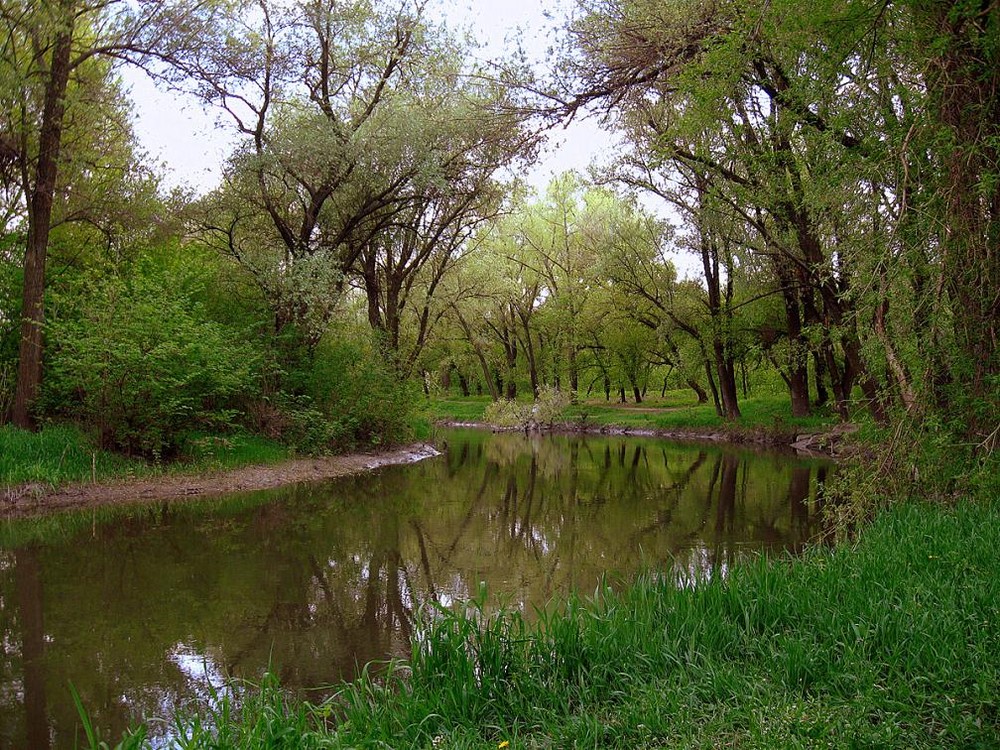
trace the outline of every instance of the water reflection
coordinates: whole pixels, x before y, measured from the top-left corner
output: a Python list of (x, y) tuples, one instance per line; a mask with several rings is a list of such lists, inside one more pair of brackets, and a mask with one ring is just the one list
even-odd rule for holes
[(719, 572), (750, 551), (797, 550), (808, 538), (819, 508), (815, 489), (825, 467), (787, 459), (629, 438), (534, 437), (453, 431), (445, 435), (446, 455), (420, 464), (386, 468), (376, 474), (197, 505), (150, 505), (103, 524), (84, 524), (82, 531), (0, 552), (0, 747), (71, 747), (82, 738), (66, 685), (72, 679), (97, 724), (116, 735), (136, 717), (168, 717), (187, 702), (206, 700), (226, 676), (256, 679), (269, 666), (289, 688), (308, 690), (353, 676), (363, 663), (408, 654), (414, 612), (431, 601), (446, 605), (475, 595), (484, 584), (493, 599), (528, 610), (572, 589), (591, 592), (609, 570), (628, 575), (643, 567), (672, 568), (694, 578)]

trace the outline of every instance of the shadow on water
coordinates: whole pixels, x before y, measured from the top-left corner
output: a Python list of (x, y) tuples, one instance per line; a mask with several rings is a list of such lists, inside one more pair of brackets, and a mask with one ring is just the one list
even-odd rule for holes
[(772, 455), (623, 437), (493, 435), (459, 430), (444, 432), (445, 455), (431, 461), (328, 482), (187, 505), (149, 505), (97, 516), (85, 515), (45, 521), (44, 528), (4, 528), (0, 534), (0, 747), (72, 747), (83, 739), (67, 686), (74, 683), (97, 726), (113, 737), (140, 718), (168, 717), (190, 701), (206, 701), (228, 676), (256, 680), (269, 666), (288, 688), (305, 691), (353, 677), (365, 662), (407, 655), (414, 614), (430, 601), (446, 606), (473, 596), (485, 585), (492, 601), (530, 611), (572, 590), (591, 593), (606, 574), (628, 577), (643, 569), (672, 570), (688, 578), (720, 574), (746, 554), (798, 552), (812, 535), (820, 508), (817, 490), (828, 466)]

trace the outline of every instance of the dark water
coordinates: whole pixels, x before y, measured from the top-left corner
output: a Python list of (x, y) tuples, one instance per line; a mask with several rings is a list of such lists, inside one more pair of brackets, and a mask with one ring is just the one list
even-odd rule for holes
[(72, 681), (95, 722), (110, 740), (141, 717), (170, 717), (177, 707), (204, 698), (228, 676), (256, 679), (270, 666), (289, 689), (305, 690), (354, 676), (360, 664), (394, 655), (406, 656), (414, 611), (427, 602), (449, 603), (475, 595), (484, 584), (492, 599), (529, 610), (573, 589), (591, 593), (606, 572), (628, 576), (641, 568), (679, 568), (694, 575), (716, 574), (746, 553), (795, 551), (810, 537), (818, 512), (816, 489), (827, 467), (790, 458), (624, 437), (542, 437), (448, 431), (444, 456), (414, 465), (384, 468), (375, 474), (208, 502), (79, 515), (0, 528), (0, 747), (72, 747), (83, 738), (67, 685)]

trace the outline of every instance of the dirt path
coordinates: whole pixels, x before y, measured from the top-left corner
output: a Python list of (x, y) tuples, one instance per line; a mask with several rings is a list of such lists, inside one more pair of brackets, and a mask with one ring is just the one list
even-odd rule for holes
[(169, 476), (104, 484), (76, 484), (53, 490), (41, 485), (27, 485), (3, 488), (0, 492), (0, 520), (9, 520), (75, 509), (156, 500), (178, 500), (271, 488), (299, 482), (315, 481), (369, 471), (385, 465), (412, 463), (441, 454), (432, 445), (421, 444), (378, 452), (293, 460), (266, 466), (252, 466), (214, 474), (187, 476)]

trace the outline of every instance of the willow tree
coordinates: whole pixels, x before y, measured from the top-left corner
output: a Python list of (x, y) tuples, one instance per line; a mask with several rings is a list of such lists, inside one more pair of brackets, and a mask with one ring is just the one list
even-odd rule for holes
[(508, 90), (478, 73), (464, 61), (458, 47), (450, 46), (427, 72), (423, 85), (409, 84), (406, 91), (398, 91), (386, 111), (385, 138), (368, 151), (360, 172), (376, 183), (391, 182), (400, 171), (411, 171), (412, 177), (396, 191), (396, 200), (378, 233), (363, 245), (354, 264), (345, 270), (359, 283), (366, 296), (369, 321), (374, 329), (382, 333), (403, 374), (409, 374), (446, 306), (435, 299), (445, 275), (474, 245), (473, 239), (502, 209), (506, 190), (499, 173), (532, 153), (536, 136), (528, 130)]
[[(421, 4), (400, 3), (396, 8), (368, 2), (343, 3), (308, 0), (290, 4), (266, 1), (240, 4), (219, 30), (218, 51), (208, 50), (186, 70), (203, 97), (228, 113), (242, 139), (228, 171), (227, 182), (205, 215), (204, 236), (260, 279), (275, 309), (275, 328), (302, 327), (314, 342), (329, 322), (338, 296), (353, 282), (365, 293), (371, 326), (381, 332), (404, 372), (414, 365), (437, 313), (431, 302), (442, 277), (477, 225), (495, 211), (499, 194), (493, 173), (515, 160), (531, 143), (507, 89), (487, 80), (468, 64), (468, 45), (426, 19)], [(298, 283), (304, 276), (314, 282), (307, 291)], [(411, 315), (413, 332), (403, 323)]]
[[(941, 290), (949, 296), (957, 350), (949, 373), (954, 389), (943, 378), (934, 386), (938, 399), (956, 396), (975, 399), (970, 427), (991, 429), (1000, 409), (1000, 256), (996, 250), (1000, 244), (1000, 2), (993, 0), (972, 3), (947, 0), (886, 4), (886, 11), (903, 11), (913, 27), (912, 45), (905, 48), (911, 59), (922, 68), (927, 100), (927, 131), (924, 137), (910, 139), (903, 144), (908, 159), (923, 146), (934, 154), (936, 168), (932, 175), (935, 199), (923, 207), (931, 221), (924, 225), (939, 262)], [(872, 23), (872, 33), (891, 33), (895, 12)]]
[[(865, 129), (862, 114), (872, 102), (859, 94), (868, 84), (856, 82), (858, 68), (851, 47), (861, 35), (830, 32), (850, 4), (652, 2), (642, 0), (612, 0), (584, 4), (585, 12), (572, 30), (579, 54), (570, 59), (578, 79), (578, 92), (566, 105), (571, 112), (588, 104), (597, 104), (626, 124), (641, 159), (644, 150), (663, 169), (699, 172), (721, 191), (751, 231), (766, 239), (780, 265), (782, 286), (811, 290), (804, 300), (808, 323), (823, 328), (829, 370), (844, 414), (855, 384), (860, 385), (875, 416), (883, 416), (882, 386), (864, 353), (852, 286), (852, 270), (839, 250), (844, 234), (857, 232), (853, 207), (860, 203), (870, 206), (873, 187), (868, 176), (882, 137)], [(855, 170), (852, 178), (836, 168), (844, 163)], [(809, 307), (813, 297), (818, 301), (815, 316)]]

